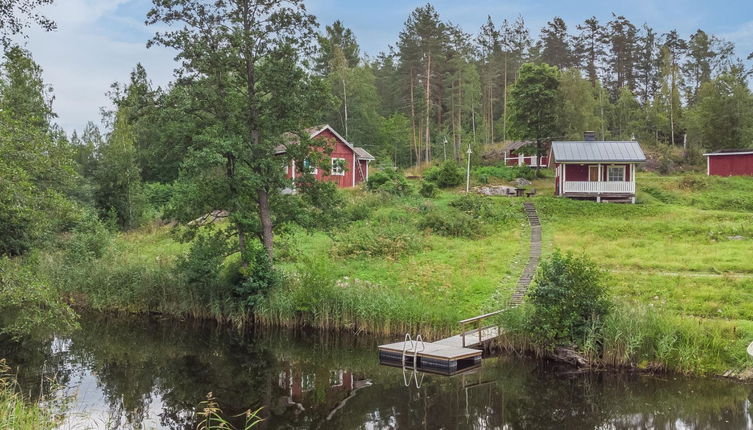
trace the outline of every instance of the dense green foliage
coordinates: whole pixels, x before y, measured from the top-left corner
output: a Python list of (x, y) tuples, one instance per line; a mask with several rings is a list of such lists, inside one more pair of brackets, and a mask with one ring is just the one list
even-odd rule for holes
[(370, 191), (376, 191), (398, 196), (403, 196), (408, 195), (414, 192), (412, 188), (408, 183), (403, 173), (396, 169), (388, 169), (371, 174), (366, 184), (366, 188)]
[(441, 188), (455, 187), (463, 183), (465, 178), (463, 170), (453, 160), (448, 160), (437, 166), (432, 167), (426, 170), (423, 175), (425, 181), (433, 182), (434, 183)]
[(528, 294), (528, 299), (533, 309), (531, 317), (531, 330), (535, 339), (545, 345), (553, 346), (564, 342), (583, 345), (587, 333), (592, 336), (594, 331), (599, 329), (611, 306), (609, 301), (603, 274), (588, 257), (566, 254), (556, 251), (541, 263), (535, 277), (535, 282)]

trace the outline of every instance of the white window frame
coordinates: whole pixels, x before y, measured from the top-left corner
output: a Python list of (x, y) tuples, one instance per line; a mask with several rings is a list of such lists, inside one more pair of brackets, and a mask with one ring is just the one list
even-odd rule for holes
[(312, 168), (312, 164), (309, 159), (304, 159), (303, 164), (303, 170), (305, 173), (307, 169), (309, 173), (313, 175), (317, 175), (319, 170), (315, 167)]
[[(609, 165), (611, 166), (607, 166), (607, 181), (610, 182), (627, 182), (626, 178), (627, 174), (626, 170), (626, 166), (622, 165)], [(612, 169), (620, 169), (622, 173), (622, 179), (620, 180), (613, 180), (611, 176)]]
[[(337, 157), (333, 157), (331, 160), (331, 175), (334, 176), (345, 176), (346, 169), (345, 165), (346, 159), (344, 158)], [(340, 166), (336, 166), (336, 161), (342, 161), (341, 165)]]

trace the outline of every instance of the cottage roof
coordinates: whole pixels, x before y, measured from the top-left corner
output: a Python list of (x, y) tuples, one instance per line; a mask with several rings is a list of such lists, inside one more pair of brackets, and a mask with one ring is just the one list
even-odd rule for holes
[(638, 142), (634, 141), (556, 141), (551, 143), (555, 162), (645, 162), (646, 158)]
[[(311, 127), (304, 130), (304, 131), (310, 134), (310, 138), (314, 138), (318, 135), (326, 130), (328, 130), (334, 135), (356, 154), (356, 158), (360, 160), (376, 160), (373, 156), (364, 149), (359, 147), (354, 146), (327, 124)], [(275, 155), (278, 155), (286, 153), (287, 149), (286, 145), (280, 144), (275, 149)], [(286, 133), (286, 137), (291, 141), (288, 145), (297, 143), (296, 140), (297, 136), (292, 133)]]

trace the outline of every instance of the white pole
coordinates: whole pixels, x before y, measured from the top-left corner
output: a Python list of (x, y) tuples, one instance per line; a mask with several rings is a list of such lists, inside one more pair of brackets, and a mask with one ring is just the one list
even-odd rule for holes
[(467, 154), (467, 160), (466, 189), (466, 193), (470, 192), (469, 191), (470, 185), (470, 159), (472, 152), (470, 142), (468, 147)]

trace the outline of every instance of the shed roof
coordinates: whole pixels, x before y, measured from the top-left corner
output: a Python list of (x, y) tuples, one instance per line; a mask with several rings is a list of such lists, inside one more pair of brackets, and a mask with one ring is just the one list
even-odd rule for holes
[(356, 155), (359, 160), (375, 160), (375, 158), (367, 151), (363, 148), (359, 147), (354, 147), (354, 151)]
[(704, 154), (704, 156), (730, 155), (748, 155), (753, 154), (753, 149), (749, 148), (745, 149), (726, 149), (720, 150), (713, 152)]
[(637, 141), (556, 141), (551, 143), (555, 162), (642, 162), (646, 161), (646, 157)]

